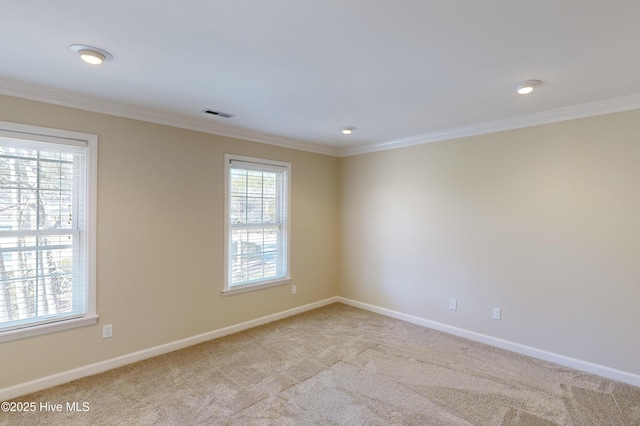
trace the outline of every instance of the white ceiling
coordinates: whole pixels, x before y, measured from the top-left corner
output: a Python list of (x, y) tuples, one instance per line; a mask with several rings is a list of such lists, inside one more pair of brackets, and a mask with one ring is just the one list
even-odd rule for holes
[[(264, 142), (339, 155), (487, 131), (615, 110), (640, 108), (640, 2), (635, 0), (457, 0), (98, 0), (3, 0), (0, 15), (0, 93)], [(73, 43), (93, 45), (111, 53), (115, 59), (98, 67), (85, 64), (68, 47)], [(545, 84), (529, 96), (517, 95), (512, 86), (524, 79), (540, 79)], [(208, 116), (200, 111), (209, 108), (236, 114), (231, 120)], [(358, 128), (351, 136), (343, 136), (339, 130), (347, 124)]]

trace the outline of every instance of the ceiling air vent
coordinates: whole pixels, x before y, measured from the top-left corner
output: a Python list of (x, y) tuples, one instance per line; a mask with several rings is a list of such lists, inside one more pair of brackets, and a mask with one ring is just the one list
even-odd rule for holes
[(224, 118), (231, 118), (235, 116), (235, 114), (226, 113), (226, 112), (217, 111), (209, 109), (204, 109), (206, 110), (201, 111), (207, 114)]

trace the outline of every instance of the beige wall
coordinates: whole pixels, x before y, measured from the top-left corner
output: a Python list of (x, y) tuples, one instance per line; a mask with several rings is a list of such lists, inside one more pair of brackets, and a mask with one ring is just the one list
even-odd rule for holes
[[(637, 336), (640, 289), (640, 110), (338, 159), (331, 157), (23, 100), (0, 96), (0, 120), (97, 134), (99, 138), (98, 225), (98, 311), (100, 319), (97, 325), (0, 344), (0, 389), (264, 316), (337, 295), (640, 375), (640, 347)], [(291, 296), (289, 285), (223, 298), (223, 156), (226, 152), (292, 162), (292, 274), (299, 293)], [(113, 323), (114, 338), (102, 340), (100, 326)], [(491, 307), (501, 307), (503, 320), (491, 320)], [(448, 299), (458, 298), (458, 312), (448, 311)]]
[[(337, 291), (338, 205), (338, 158), (271, 146), (13, 98), (0, 96), (0, 120), (90, 133), (99, 135), (98, 184), (97, 307), (100, 318), (97, 325), (0, 344), (0, 388), (6, 387), (171, 342), (335, 296)], [(290, 285), (223, 297), (223, 189), (225, 152), (292, 162), (291, 273), (298, 290), (297, 296), (291, 295)], [(109, 323), (113, 324), (114, 338), (101, 339), (101, 326)]]
[[(341, 159), (341, 295), (355, 300), (640, 375), (639, 311), (640, 293), (640, 110), (350, 157)], [(502, 321), (491, 320), (492, 307), (502, 308)], [(458, 311), (448, 311), (448, 298), (458, 299)]]

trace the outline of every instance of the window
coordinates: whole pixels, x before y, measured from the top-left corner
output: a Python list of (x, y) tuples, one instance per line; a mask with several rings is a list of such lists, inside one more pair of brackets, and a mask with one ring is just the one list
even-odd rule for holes
[(225, 269), (226, 281), (224, 293), (231, 294), (271, 286), (289, 283), (291, 279), (289, 275), (289, 186), (290, 164), (229, 154), (225, 156), (226, 170), (226, 197), (225, 220), (226, 224), (225, 243)]
[(0, 342), (95, 323), (97, 319), (95, 308), (95, 204), (97, 137), (93, 135), (0, 122)]

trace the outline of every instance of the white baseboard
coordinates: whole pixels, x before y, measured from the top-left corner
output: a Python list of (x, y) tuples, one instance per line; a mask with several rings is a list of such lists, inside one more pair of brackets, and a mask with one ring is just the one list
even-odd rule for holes
[(229, 335), (338, 302), (351, 306), (440, 331), (514, 352), (551, 362), (585, 372), (640, 387), (640, 375), (627, 372), (554, 353), (448, 325), (342, 297), (336, 296), (330, 298), (220, 329), (165, 344), (107, 360), (59, 373), (42, 378), (5, 388), (0, 390), (0, 401), (4, 401), (102, 372), (211, 340)]
[(577, 359), (528, 346), (502, 339), (437, 322), (368, 304), (343, 297), (337, 297), (337, 301), (344, 304), (390, 317), (433, 329), (499, 348), (547, 361), (588, 373), (640, 387), (640, 375), (635, 374)]
[(180, 340), (114, 358), (41, 378), (9, 387), (0, 390), (0, 401), (6, 401), (30, 393), (110, 370), (119, 367), (184, 348), (200, 343), (222, 337), (292, 316), (337, 302), (339, 297), (333, 297), (245, 322)]

